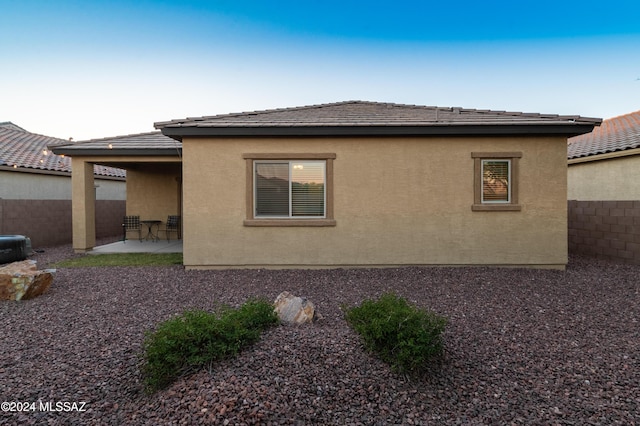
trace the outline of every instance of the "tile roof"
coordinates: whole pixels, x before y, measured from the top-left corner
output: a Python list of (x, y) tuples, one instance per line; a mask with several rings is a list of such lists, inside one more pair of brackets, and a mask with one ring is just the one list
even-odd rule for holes
[(68, 155), (90, 155), (94, 154), (109, 155), (181, 155), (182, 143), (175, 140), (164, 135), (159, 131), (153, 132), (127, 135), (82, 141), (72, 143), (65, 141), (61, 143), (50, 145), (50, 148), (56, 153)]
[(15, 130), (23, 131), (27, 131), (26, 130), (20, 127), (9, 121), (5, 122), (0, 122), (0, 127), (7, 128)]
[[(155, 123), (154, 126), (165, 134), (176, 138), (185, 135), (269, 134), (269, 131), (281, 134), (305, 133), (305, 128), (313, 128), (319, 134), (356, 134), (353, 129), (358, 129), (363, 134), (373, 134), (377, 132), (384, 134), (407, 134), (407, 130), (418, 133), (431, 134), (438, 132), (449, 134), (456, 133), (451, 129), (468, 134), (474, 132), (482, 127), (493, 126), (495, 131), (498, 127), (531, 126), (562, 126), (560, 133), (582, 134), (600, 123), (601, 119), (576, 116), (469, 109), (454, 107), (450, 108), (358, 101), (343, 102), (299, 107), (188, 118)], [(460, 130), (465, 127), (474, 129), (470, 131)], [(587, 129), (578, 130), (579, 126)]]
[[(31, 169), (54, 172), (60, 172), (71, 173), (71, 159), (67, 157), (53, 154), (47, 146), (54, 144), (68, 143), (68, 141), (51, 137), (35, 134), (21, 130), (16, 130), (7, 126), (0, 126), (0, 166)], [(127, 173), (123, 170), (98, 165), (94, 165), (94, 172), (96, 176), (103, 176), (124, 178)]]
[(605, 120), (600, 127), (594, 129), (592, 132), (574, 137), (568, 139), (568, 159), (571, 159), (637, 148), (640, 148), (640, 110), (635, 112)]

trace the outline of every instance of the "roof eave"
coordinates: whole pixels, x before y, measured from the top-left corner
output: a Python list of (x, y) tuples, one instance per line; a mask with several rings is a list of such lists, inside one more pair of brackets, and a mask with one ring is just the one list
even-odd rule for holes
[(119, 149), (115, 148), (111, 149), (107, 148), (82, 148), (60, 147), (58, 148), (53, 148), (52, 152), (57, 155), (66, 155), (71, 157), (76, 156), (177, 156), (181, 155), (182, 150), (181, 148), (163, 149)]
[(568, 156), (568, 164), (572, 164), (598, 161), (631, 156), (640, 155), (640, 147), (630, 147), (632, 148), (622, 149), (604, 152), (599, 152), (574, 156)]
[(462, 135), (466, 136), (475, 135), (525, 135), (529, 134), (542, 135), (557, 135), (572, 137), (592, 131), (596, 123), (560, 123), (556, 124), (530, 124), (516, 125), (512, 124), (482, 125), (472, 124), (468, 125), (410, 126), (271, 126), (206, 127), (188, 126), (165, 127), (161, 129), (164, 135), (181, 141), (183, 137), (249, 137), (266, 136), (270, 137), (279, 136), (315, 136), (319, 137), (328, 136), (435, 136), (444, 135), (451, 136)]

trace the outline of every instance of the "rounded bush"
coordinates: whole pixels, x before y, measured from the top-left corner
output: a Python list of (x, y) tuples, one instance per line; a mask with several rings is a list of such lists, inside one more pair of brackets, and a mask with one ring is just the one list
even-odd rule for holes
[(393, 294), (385, 294), (375, 301), (366, 299), (359, 307), (345, 308), (347, 321), (353, 329), (361, 335), (366, 349), (377, 355), (380, 359), (389, 364), (393, 370), (399, 373), (420, 373), (428, 368), (429, 362), (441, 355), (444, 347), (442, 336), (447, 320), (433, 312), (419, 309), (414, 306), (408, 304), (406, 300)]
[(217, 361), (235, 356), (245, 347), (259, 340), (262, 331), (280, 322), (271, 304), (264, 300), (250, 300), (237, 309), (222, 307), (217, 314), (199, 310), (186, 311), (181, 315), (163, 322), (152, 332), (147, 332), (143, 346), (143, 360), (142, 371), (145, 383), (145, 389), (150, 393), (165, 387), (182, 375)]

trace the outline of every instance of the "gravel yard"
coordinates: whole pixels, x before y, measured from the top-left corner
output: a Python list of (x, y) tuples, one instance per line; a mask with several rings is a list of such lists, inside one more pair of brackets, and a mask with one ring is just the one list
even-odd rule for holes
[[(478, 268), (428, 268), (272, 271), (264, 270), (186, 271), (179, 267), (127, 267), (59, 269), (51, 289), (40, 298), (19, 302), (0, 302), (0, 401), (35, 403), (35, 411), (0, 413), (0, 424), (154, 425), (163, 424), (427, 424), (640, 425), (640, 266), (628, 266), (575, 257), (565, 272), (557, 271)], [(253, 295), (273, 300), (283, 290), (311, 299), (325, 319), (307, 327), (280, 326), (267, 332), (261, 341), (236, 358), (184, 377), (165, 390), (152, 395), (143, 394), (138, 364), (144, 333), (159, 322), (190, 308), (212, 309), (221, 303), (237, 306)], [(393, 374), (386, 365), (363, 352), (357, 335), (347, 327), (339, 305), (353, 305), (391, 290), (450, 319), (445, 334), (446, 358), (428, 377), (409, 379)], [(50, 262), (73, 256), (70, 246), (50, 248), (34, 257), (42, 269)], [(63, 411), (74, 402), (85, 411)]]

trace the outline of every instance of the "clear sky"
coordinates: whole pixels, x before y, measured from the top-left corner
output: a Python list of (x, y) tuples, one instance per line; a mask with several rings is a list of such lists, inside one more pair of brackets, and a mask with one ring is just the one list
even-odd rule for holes
[(541, 0), (534, 2), (507, 1), (299, 0), (138, 1), (0, 0), (0, 121), (11, 121), (31, 132), (78, 140), (152, 131), (154, 122), (186, 117), (353, 100), (564, 114), (606, 118), (640, 110), (640, 0), (581, 1)]

